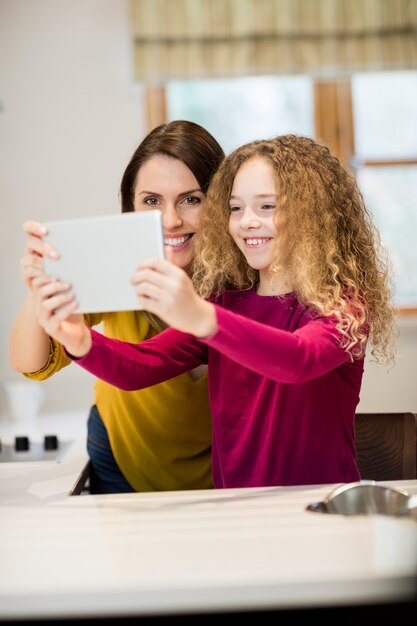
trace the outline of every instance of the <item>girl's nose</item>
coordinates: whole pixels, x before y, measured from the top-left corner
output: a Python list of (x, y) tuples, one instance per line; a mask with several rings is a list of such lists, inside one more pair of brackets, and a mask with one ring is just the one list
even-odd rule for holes
[(175, 205), (171, 204), (167, 204), (164, 208), (162, 212), (162, 219), (163, 227), (168, 230), (175, 228), (177, 228), (182, 225), (182, 219), (177, 210)]
[(252, 229), (256, 229), (259, 228), (261, 224), (259, 219), (253, 211), (249, 210), (245, 210), (242, 215), (241, 220), (241, 224), (242, 228), (249, 229), (254, 228)]

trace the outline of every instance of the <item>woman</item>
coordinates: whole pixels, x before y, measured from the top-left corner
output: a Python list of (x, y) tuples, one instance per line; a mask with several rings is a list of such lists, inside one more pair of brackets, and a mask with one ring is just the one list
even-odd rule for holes
[[(89, 414), (87, 447), (91, 462), (90, 491), (94, 493), (196, 489), (211, 488), (211, 419), (207, 389), (207, 374), (202, 367), (149, 389), (128, 394), (98, 379), (95, 386), (95, 400)], [(165, 247), (174, 265), (188, 272), (193, 256), (195, 234), (198, 228), (201, 208), (210, 180), (224, 156), (223, 150), (211, 134), (199, 125), (181, 120), (158, 126), (138, 146), (124, 172), (121, 183), (121, 212), (161, 209)], [(36, 320), (37, 301), (32, 282), (34, 278), (43, 274), (43, 256), (54, 256), (54, 251), (43, 240), (46, 231), (42, 224), (30, 221), (23, 224), (28, 237), (21, 265), (22, 277), (28, 288), (28, 295), (17, 316), (11, 331), (9, 354), (13, 369), (32, 379), (41, 380), (48, 378), (70, 363), (60, 343), (48, 336)], [(157, 334), (165, 326), (156, 316), (140, 311), (121, 312), (85, 315), (84, 319), (90, 327), (102, 322), (104, 334), (121, 340), (140, 342)]]

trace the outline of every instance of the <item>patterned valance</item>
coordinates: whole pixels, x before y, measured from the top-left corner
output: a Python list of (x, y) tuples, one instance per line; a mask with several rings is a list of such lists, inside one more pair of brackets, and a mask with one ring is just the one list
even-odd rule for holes
[(374, 70), (409, 69), (417, 67), (417, 0), (130, 0), (130, 14), (134, 51), (134, 75), (137, 80), (156, 81), (174, 79), (241, 76), (246, 75), (302, 73), (333, 76), (358, 71)]

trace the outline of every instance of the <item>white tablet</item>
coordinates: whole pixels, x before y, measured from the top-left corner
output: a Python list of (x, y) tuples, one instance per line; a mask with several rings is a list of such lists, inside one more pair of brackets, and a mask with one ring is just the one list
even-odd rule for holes
[(163, 231), (160, 211), (150, 210), (142, 212), (132, 212), (112, 215), (44, 222), (50, 233), (43, 238), (53, 245), (60, 254), (60, 258), (56, 260), (45, 258), (45, 273), (71, 283), (79, 304), (78, 312), (85, 313), (132, 310), (141, 309), (130, 280), (139, 263), (148, 257), (164, 257)]

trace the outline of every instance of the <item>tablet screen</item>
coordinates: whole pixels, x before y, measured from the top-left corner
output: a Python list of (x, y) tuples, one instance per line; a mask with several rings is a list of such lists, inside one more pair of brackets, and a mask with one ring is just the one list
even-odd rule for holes
[(112, 215), (44, 222), (50, 233), (43, 238), (55, 247), (60, 254), (60, 259), (56, 260), (45, 257), (45, 273), (71, 283), (79, 304), (78, 312), (85, 313), (132, 310), (139, 310), (140, 306), (130, 281), (134, 272), (141, 261), (150, 257), (164, 257), (163, 231), (160, 211), (156, 210), (124, 213)]

